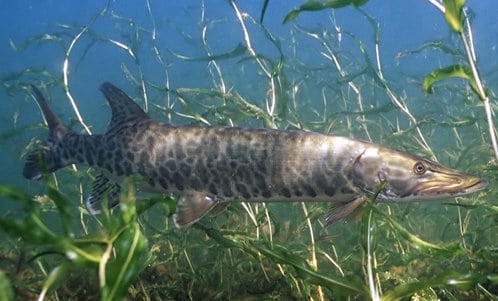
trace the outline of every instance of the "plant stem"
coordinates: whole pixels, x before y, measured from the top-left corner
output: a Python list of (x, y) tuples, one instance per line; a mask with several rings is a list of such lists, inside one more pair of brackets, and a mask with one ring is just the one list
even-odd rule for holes
[[(472, 31), (468, 17), (465, 9), (463, 9), (464, 18), (465, 22), (465, 26), (467, 33), (467, 37), (465, 34), (465, 30), (459, 31), (459, 36), (463, 43), (467, 57), (468, 62), (472, 72), (473, 78), (477, 87), (478, 91), (477, 92), (479, 97), (483, 103), (487, 120), (489, 133), (496, 160), (498, 161), (498, 145), (492, 113), (491, 106), (490, 108), (489, 98), (486, 93), (479, 74), (476, 63), (476, 57), (473, 44), (473, 36)], [(427, 0), (437, 8), (444, 14), (445, 12), (445, 8), (443, 4), (438, 1), (434, 0)]]
[(463, 42), (468, 62), (470, 66), (478, 91), (479, 96), (483, 103), (487, 119), (489, 133), (491, 140), (493, 149), (495, 154), (495, 158), (496, 158), (498, 162), (498, 145), (495, 130), (489, 98), (486, 94), (479, 75), (476, 64), (476, 60), (473, 49), (472, 38), (472, 33), (469, 21), (465, 13), (465, 21), (467, 30), (467, 34), (470, 41), (468, 41), (463, 30), (459, 35)]

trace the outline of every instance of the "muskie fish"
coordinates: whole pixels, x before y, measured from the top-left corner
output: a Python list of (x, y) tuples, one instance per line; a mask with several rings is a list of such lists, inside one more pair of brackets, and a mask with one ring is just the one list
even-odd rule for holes
[(70, 164), (83, 163), (95, 168), (100, 173), (96, 178), (86, 204), (92, 215), (100, 212), (105, 198), (109, 207), (113, 207), (119, 203), (121, 184), (126, 177), (137, 176), (143, 180), (139, 187), (142, 191), (173, 194), (179, 197), (174, 223), (179, 227), (191, 225), (218, 206), (223, 207), (230, 201), (266, 202), (271, 201), (330, 201), (335, 209), (326, 219), (326, 225), (334, 223), (361, 207), (374, 193), (378, 193), (377, 198), (382, 201), (420, 201), (430, 199), (460, 196), (484, 189), (488, 184), (481, 178), (444, 167), (437, 163), (400, 151), (390, 149), (369, 142), (311, 132), (268, 129), (255, 129), (234, 127), (180, 126), (160, 123), (153, 120), (122, 91), (108, 82), (99, 87), (107, 99), (112, 110), (112, 117), (106, 133), (102, 135), (90, 135), (78, 134), (67, 128), (50, 109), (41, 92), (33, 85), (32, 90), (48, 124), (49, 138), (27, 156), (23, 172), (24, 177), (35, 180), (41, 179), (44, 172), (50, 173)]

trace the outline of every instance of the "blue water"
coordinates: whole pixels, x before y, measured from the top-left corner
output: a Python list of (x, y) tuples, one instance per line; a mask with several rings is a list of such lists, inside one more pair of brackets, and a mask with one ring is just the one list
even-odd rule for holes
[[(111, 81), (137, 98), (140, 92), (131, 88), (122, 71), (122, 66), (126, 65), (133, 75), (138, 76), (138, 65), (128, 52), (110, 43), (110, 39), (128, 45), (133, 42), (145, 80), (161, 85), (165, 83), (167, 70), (171, 88), (214, 88), (207, 61), (196, 62), (180, 60), (168, 51), (191, 57), (203, 57), (207, 55), (201, 44), (202, 28), (207, 25), (206, 36), (207, 44), (213, 54), (228, 52), (239, 45), (245, 45), (240, 25), (231, 6), (225, 1), (150, 1), (151, 15), (149, 15), (144, 2), (111, 2), (104, 16), (98, 17), (76, 44), (69, 58), (70, 66), (69, 86), (86, 123), (94, 126), (95, 131), (103, 131), (109, 116), (104, 100), (96, 88), (104, 81)], [(68, 1), (1, 1), (0, 17), (4, 25), (0, 30), (0, 76), (5, 77), (28, 68), (48, 71), (57, 79), (61, 79), (64, 54), (73, 36), (105, 7), (105, 1), (87, 1), (83, 3)], [(452, 56), (437, 50), (428, 50), (396, 60), (397, 53), (418, 49), (428, 41), (456, 41), (446, 24), (442, 14), (427, 1), (412, 1), (396, 2), (371, 1), (361, 8), (378, 22), (380, 30), (380, 56), (385, 77), (399, 95), (404, 95), (415, 113), (437, 101), (438, 96), (426, 97), (420, 87), (420, 80), (432, 70), (455, 62)], [(301, 14), (297, 19), (287, 24), (282, 24), (283, 17), (302, 1), (269, 1), (263, 25), (280, 43), (288, 64), (292, 65), (286, 79), (301, 86), (305, 92), (298, 95), (301, 101), (320, 103), (322, 87), (331, 99), (337, 91), (334, 81), (337, 74), (331, 74), (332, 62), (321, 55), (325, 50), (317, 41), (302, 34), (303, 30), (331, 35), (337, 42), (335, 26), (354, 35), (363, 42), (370, 59), (375, 60), (374, 29), (365, 16), (352, 8)], [(476, 52), (479, 57), (479, 67), (488, 85), (493, 86), (497, 81), (496, 66), (498, 35), (498, 22), (491, 12), (498, 11), (498, 3), (491, 1), (469, 1)], [(263, 104), (268, 82), (252, 61), (233, 59), (220, 62), (227, 87), (259, 105)], [(9, 95), (2, 89), (0, 108), (2, 124), (0, 133), (6, 133), (41, 121), (35, 105), (26, 94), (19, 91)], [(0, 177), (1, 182), (28, 185), (20, 176), (21, 162), (19, 156), (34, 131), (22, 131), (3, 141), (1, 163), (5, 171)], [(252, 44), (257, 53), (278, 61), (278, 52), (258, 27), (246, 20)], [(363, 65), (363, 59), (358, 47), (350, 37), (343, 35), (341, 43), (334, 46), (343, 53), (350, 53), (344, 67), (355, 71), (354, 64)], [(54, 88), (49, 91), (54, 99), (52, 106), (65, 120), (75, 117), (62, 91)], [(238, 2), (240, 10), (258, 20), (263, 1)], [(26, 41), (46, 34), (60, 37), (62, 44), (48, 41), (32, 41), (24, 51), (13, 51), (10, 42), (20, 47)], [(321, 74), (320, 83), (303, 69), (294, 69), (297, 61), (309, 68), (330, 68)], [(385, 102), (386, 95), (364, 94), (365, 101), (377, 105)], [(159, 64), (151, 46), (156, 46), (167, 66)], [(41, 77), (24, 77), (17, 79), (24, 83), (43, 81)], [(152, 29), (156, 29), (156, 40), (152, 39)], [(460, 104), (461, 100), (455, 99), (453, 103)], [(306, 118), (317, 118), (309, 113)], [(410, 99), (417, 99), (412, 105)], [(419, 116), (427, 113), (422, 110)]]
[[(104, 81), (110, 81), (126, 91), (140, 102), (141, 91), (127, 79), (123, 71), (124, 66), (136, 79), (164, 87), (168, 80), (171, 89), (186, 88), (216, 89), (221, 81), (208, 61), (201, 59), (207, 56), (206, 45), (212, 55), (227, 53), (239, 46), (246, 45), (239, 21), (228, 1), (151, 1), (149, 13), (144, 2), (111, 2), (103, 15), (97, 16), (106, 6), (104, 1), (73, 2), (69, 1), (18, 1), (1, 3), (0, 16), (4, 25), (0, 30), (0, 77), (5, 88), (20, 83), (59, 82), (59, 86), (49, 88), (50, 103), (59, 116), (78, 130), (83, 130), (75, 120), (75, 115), (60, 85), (65, 54), (73, 37), (89, 26), (76, 43), (69, 57), (69, 87), (86, 124), (91, 126), (93, 132), (103, 132), (109, 119), (109, 110), (97, 87)], [(359, 79), (356, 83), (361, 89), (365, 110), (386, 107), (385, 113), (371, 118), (381, 125), (371, 126), (371, 138), (355, 122), (356, 114), (345, 118), (340, 112), (360, 112), (356, 96), (340, 78), (331, 60), (322, 55), (328, 51), (312, 34), (323, 37), (341, 58), (342, 68), (348, 73), (358, 72), (367, 65), (356, 41), (361, 40), (370, 59), (375, 66), (375, 23), (379, 26), (379, 56), (386, 81), (397, 96), (404, 101), (419, 120), (448, 121), (469, 118), (484, 119), (477, 98), (459, 94), (455, 96), (445, 87), (433, 96), (425, 95), (421, 88), (421, 81), (431, 70), (464, 61), (461, 57), (435, 49), (426, 49), (396, 58), (400, 53), (417, 50), (427, 43), (441, 42), (462, 48), (456, 37), (448, 28), (441, 12), (427, 1), (409, 1), (395, 2), (372, 1), (362, 7), (364, 14), (350, 7), (333, 11), (305, 12), (288, 24), (282, 24), (283, 17), (302, 1), (270, 1), (263, 22), (266, 29), (279, 43), (284, 56), (286, 88), (297, 92), (285, 91), (290, 96), (287, 105), (297, 104), (294, 109), (300, 116), (292, 118), (291, 122), (305, 121), (304, 128), (314, 129), (312, 124), (326, 117), (337, 120), (327, 131), (366, 138), (395, 147), (410, 150), (412, 142), (403, 143), (389, 136), (397, 129), (403, 131), (411, 128), (407, 118), (395, 107), (383, 89), (379, 89), (371, 75)], [(3, 136), (0, 160), (4, 172), (0, 174), (0, 182), (28, 187), (37, 191), (38, 186), (21, 178), (22, 152), (32, 137), (43, 137), (45, 130), (25, 127), (41, 125), (41, 115), (27, 92), (17, 89), (1, 89), (0, 116)], [(497, 87), (497, 66), (498, 22), (492, 11), (498, 11), (498, 3), (491, 1), (469, 1), (469, 7), (479, 68), (489, 88)], [(269, 82), (255, 62), (244, 55), (218, 62), (227, 91), (233, 91), (264, 109)], [(446, 135), (452, 130), (430, 123), (423, 128), (436, 157), (444, 163), (455, 161), (448, 156), (456, 138)], [(245, 18), (252, 46), (257, 53), (275, 63), (279, 61), (279, 52), (260, 28)], [(237, 3), (240, 10), (255, 19), (260, 17), (262, 0)], [(151, 102), (163, 107), (166, 103), (166, 94), (149, 88)], [(466, 133), (471, 137), (481, 136), (486, 138), (484, 121)], [(173, 121), (181, 123), (196, 122), (176, 116)], [(257, 121), (241, 120), (241, 124), (264, 125)], [(37, 70), (33, 73), (11, 78), (27, 70)], [(43, 35), (49, 35), (60, 41), (40, 39)], [(164, 63), (160, 63), (153, 47), (157, 49)], [(197, 59), (185, 61), (174, 54)], [(135, 57), (117, 43), (133, 50)], [(204, 27), (206, 43), (203, 47), (202, 38)], [(42, 71), (49, 72), (51, 78), (42, 75)], [(178, 103), (173, 110), (183, 111)], [(12, 46), (25, 49), (16, 51)], [(375, 21), (370, 23), (367, 14)], [(340, 38), (337, 29), (343, 33)]]
[[(5, 87), (18, 83), (38, 83), (49, 80), (62, 80), (62, 69), (66, 51), (72, 39), (85, 26), (90, 26), (75, 44), (69, 58), (69, 87), (86, 124), (92, 126), (93, 132), (103, 132), (109, 119), (109, 110), (97, 87), (104, 81), (111, 81), (139, 100), (141, 92), (127, 80), (123, 72), (123, 65), (137, 78), (164, 87), (167, 80), (172, 89), (185, 88), (217, 89), (214, 82), (220, 82), (207, 60), (183, 60), (172, 53), (193, 58), (205, 58), (207, 54), (202, 42), (202, 31), (204, 27), (206, 43), (212, 55), (227, 53), (246, 42), (234, 11), (227, 1), (150, 1), (150, 15), (144, 2), (111, 2), (105, 14), (97, 16), (105, 7), (105, 1), (74, 2), (70, 1), (18, 1), (1, 3), (0, 17), (5, 25), (0, 28), (0, 76)], [(433, 96), (425, 95), (421, 88), (421, 81), (431, 70), (462, 61), (437, 49), (428, 49), (397, 58), (398, 53), (420, 49), (425, 43), (439, 41), (462, 48), (455, 36), (448, 28), (441, 12), (427, 1), (406, 1), (391, 3), (372, 1), (362, 7), (364, 14), (350, 7), (333, 11), (305, 12), (288, 24), (282, 24), (283, 17), (301, 1), (270, 1), (263, 22), (266, 29), (280, 44), (284, 56), (286, 89), (299, 89), (294, 98), (302, 120), (312, 123), (324, 119), (320, 114), (347, 111), (358, 112), (357, 99), (345, 83), (337, 83), (339, 76), (330, 59), (323, 56), (327, 49), (307, 32), (323, 36), (342, 59), (342, 67), (348, 73), (356, 73), (366, 64), (355, 39), (361, 40), (369, 59), (375, 64), (375, 28), (365, 15), (372, 17), (379, 26), (379, 52), (384, 76), (394, 93), (405, 101), (419, 120), (429, 116), (431, 120), (465, 119), (471, 115), (484, 118), (476, 98), (468, 100), (462, 95), (455, 98), (442, 89)], [(24, 180), (21, 175), (23, 150), (32, 137), (42, 138), (45, 131), (25, 127), (41, 124), (41, 117), (34, 103), (25, 91), (1, 89), (0, 115), (1, 121), (0, 133), (4, 133), (0, 161), (4, 171), (0, 176), (0, 182), (38, 189), (37, 185)], [(498, 3), (491, 1), (470, 1), (469, 5), (476, 52), (479, 59), (479, 67), (487, 85), (496, 87), (498, 23), (491, 11), (498, 11)], [(256, 63), (245, 55), (218, 61), (227, 90), (234, 91), (263, 109), (269, 82)], [(386, 115), (389, 120), (387, 125), (378, 115), (372, 119), (385, 124), (371, 129), (373, 137), (367, 137), (365, 132), (355, 130), (360, 126), (334, 114), (338, 121), (329, 131), (366, 138), (398, 148), (410, 148), (397, 141), (385, 140), (399, 123), (401, 130), (409, 129), (410, 125), (405, 115), (391, 106)], [(251, 43), (256, 53), (278, 63), (279, 53), (260, 28), (246, 18)], [(355, 83), (361, 87), (364, 105), (370, 109), (393, 104), (386, 94), (368, 76)], [(434, 125), (426, 127), (428, 143), (434, 146), (434, 154), (444, 163), (451, 161), (442, 148), (455, 140), (444, 133), (449, 129)], [(63, 120), (75, 122), (75, 115), (60, 85), (49, 89), (52, 107)], [(262, 1), (242, 2), (237, 4), (240, 10), (255, 19), (260, 17)], [(156, 105), (165, 106), (165, 95), (152, 89), (149, 96)], [(128, 51), (114, 44), (111, 40), (131, 47), (137, 58), (132, 57)], [(28, 69), (39, 70), (34, 74), (7, 79)], [(57, 42), (39, 39), (45, 34), (61, 40)], [(468, 135), (485, 135), (485, 122), (479, 130)], [(455, 107), (452, 118), (447, 116), (446, 106)], [(43, 69), (54, 77), (50, 79), (40, 74)], [(175, 118), (176, 122), (192, 123), (189, 119)], [(153, 47), (159, 52), (164, 64), (160, 63)], [(15, 51), (10, 44), (26, 48)], [(327, 105), (323, 105), (323, 95), (328, 99)], [(467, 104), (471, 104), (472, 110), (469, 116)], [(249, 125), (263, 125), (249, 120)], [(181, 105), (173, 107), (181, 112)], [(343, 32), (341, 39), (336, 29)], [(433, 133), (440, 136), (431, 140)]]
[[(0, 84), (0, 184), (14, 185), (35, 195), (45, 192), (45, 185), (22, 178), (23, 155), (28, 144), (44, 138), (46, 133), (42, 117), (34, 101), (22, 86), (33, 83), (41, 87), (55, 113), (76, 131), (84, 132), (62, 86), (64, 57), (75, 35), (81, 34), (70, 52), (68, 86), (84, 122), (95, 133), (103, 133), (110, 118), (110, 111), (98, 88), (102, 82), (108, 81), (123, 89), (156, 119), (178, 123), (200, 123), (199, 119), (184, 116), (202, 116), (211, 124), (231, 124), (253, 126), (269, 126), (250, 114), (241, 114), (239, 106), (226, 105), (235, 112), (223, 111), (224, 100), (210, 96), (209, 91), (220, 91), (223, 82), (226, 93), (237, 95), (266, 111), (269, 81), (262, 68), (247, 54), (233, 55), (232, 50), (248, 45), (234, 10), (227, 0), (150, 1), (150, 12), (145, 1), (111, 1), (108, 6), (105, 1), (0, 1)], [(244, 14), (250, 42), (258, 57), (274, 68), (283, 56), (283, 68), (279, 78), (282, 84), (275, 113), (277, 127), (300, 128), (366, 139), (388, 146), (435, 158), (446, 165), (470, 172), (488, 175), (493, 173), (483, 167), (493, 160), (483, 109), (478, 99), (463, 80), (450, 80), (437, 84), (433, 95), (427, 95), (422, 89), (422, 81), (427, 74), (438, 68), (465, 62), (463, 47), (456, 35), (450, 31), (442, 14), (429, 1), (417, 0), (389, 1), (371, 1), (358, 10), (351, 7), (317, 12), (305, 12), (287, 24), (282, 23), (286, 14), (305, 0), (269, 1), (262, 27), (250, 21), (259, 19), (264, 0), (256, 1), (237, 1), (238, 8)], [(495, 104), (498, 79), (498, 17), (498, 1), (467, 1), (479, 71), (489, 92), (491, 102)], [(423, 207), (428, 214), (434, 211), (445, 221), (436, 218), (418, 229), (421, 233), (444, 232), (440, 236), (453, 242), (459, 239), (455, 208), (439, 206)], [(410, 119), (395, 105), (384, 84), (404, 104), (420, 124), (420, 129), (433, 153), (424, 149)], [(67, 170), (59, 172), (61, 189), (79, 201), (78, 180), (68, 176)], [(329, 49), (337, 58), (345, 75), (357, 74), (351, 87), (334, 65)], [(381, 84), (373, 72), (377, 69), (376, 45), (385, 81)], [(82, 177), (84, 196), (89, 193), (90, 177)], [(0, 199), (0, 210), (11, 209), (12, 202)], [(141, 80), (145, 83), (148, 101), (144, 101)], [(211, 62), (205, 57), (228, 56)], [(184, 98), (178, 98), (174, 91), (184, 92)], [(168, 106), (173, 110), (168, 116), (163, 109)], [(274, 215), (285, 219), (285, 210)], [(361, 101), (353, 90), (360, 89)], [(440, 229), (449, 225), (448, 234)], [(167, 94), (165, 86), (174, 92)], [(442, 45), (448, 48), (428, 47)], [(184, 89), (202, 89), (193, 92)]]

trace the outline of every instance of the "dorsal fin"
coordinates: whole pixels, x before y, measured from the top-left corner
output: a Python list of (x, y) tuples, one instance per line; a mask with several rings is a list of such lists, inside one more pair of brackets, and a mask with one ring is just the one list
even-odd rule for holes
[(111, 107), (112, 113), (111, 121), (109, 125), (108, 130), (109, 130), (119, 125), (127, 122), (134, 121), (142, 119), (149, 119), (148, 115), (128, 96), (121, 90), (108, 82), (104, 82), (99, 88), (107, 99)]

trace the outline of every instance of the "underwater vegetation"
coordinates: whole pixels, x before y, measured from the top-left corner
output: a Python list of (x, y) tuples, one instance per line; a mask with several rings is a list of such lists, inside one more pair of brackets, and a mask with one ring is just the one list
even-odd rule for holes
[[(144, 9), (148, 23), (123, 15), (109, 2), (84, 25), (58, 24), (58, 30), (21, 41), (10, 40), (13, 51), (20, 53), (44, 51), (48, 44), (61, 51), (61, 68), (32, 66), (0, 77), (0, 82), (10, 97), (30, 101), (25, 108), (35, 107), (29, 96), (30, 83), (41, 88), (52, 104), (68, 99), (72, 116), (71, 129), (89, 134), (99, 129), (85, 116), (79, 91), (96, 89), (76, 80), (90, 60), (94, 69), (107, 62), (92, 60), (101, 56), (117, 55), (119, 76), (140, 95), (138, 102), (157, 120), (182, 124), (237, 125), (309, 130), (360, 138), (395, 147), (447, 163), (456, 168), (484, 176), (491, 186), (480, 194), (421, 204), (380, 204), (372, 197), (361, 218), (325, 228), (323, 220), (329, 209), (326, 203), (263, 204), (234, 204), (215, 216), (207, 217), (187, 229), (176, 230), (171, 219), (176, 209), (176, 200), (170, 196), (146, 194), (135, 190), (135, 179), (130, 178), (123, 187), (119, 208), (93, 217), (83, 205), (96, 172), (80, 165), (53, 174), (45, 174), (40, 182), (27, 187), (0, 183), (0, 201), (7, 206), (0, 216), (0, 300), (394, 300), (497, 300), (498, 294), (498, 207), (496, 199), (498, 152), (492, 113), (497, 99), (490, 81), (483, 80), (473, 43), (472, 20), (463, 0), (428, 1), (428, 9), (438, 9), (452, 33), (449, 39), (427, 41), (417, 49), (396, 54), (399, 61), (415, 60), (433, 50), (448, 58), (447, 65), (428, 60), (428, 73), (412, 75), (405, 81), (394, 82), (383, 67), (380, 21), (364, 10), (369, 1), (345, 0), (306, 1), (282, 18), (291, 37), (285, 41), (265, 27), (276, 1), (265, 0), (255, 16), (242, 10), (238, 1), (223, 1), (230, 15), (220, 20), (210, 18), (209, 2), (202, 3), (192, 15), (197, 17), (193, 32), (171, 25), (188, 44), (196, 44), (201, 51), (193, 55), (160, 41), (160, 15), (166, 14), (145, 0)], [(332, 22), (327, 29), (303, 26), (298, 20), (306, 15), (337, 14), (347, 9), (370, 24), (371, 36), (367, 39)], [(1, 130), (0, 142), (6, 146), (15, 136), (27, 139), (18, 156), (23, 161), (46, 129), (39, 116), (22, 126), (23, 112), (16, 112), (10, 121), (16, 125), (12, 130)], [(212, 45), (208, 36), (220, 30), (217, 22), (237, 28), (240, 38), (235, 45)], [(189, 85), (178, 85), (174, 78), (185, 67), (209, 80), (197, 86), (195, 74), (186, 75)], [(418, 93), (402, 85), (426, 92), (426, 99), (409, 100), (404, 94)], [(101, 22), (118, 34), (102, 29)], [(8, 175), (21, 177), (21, 169)], [(102, 96), (95, 103), (104, 103)]]

